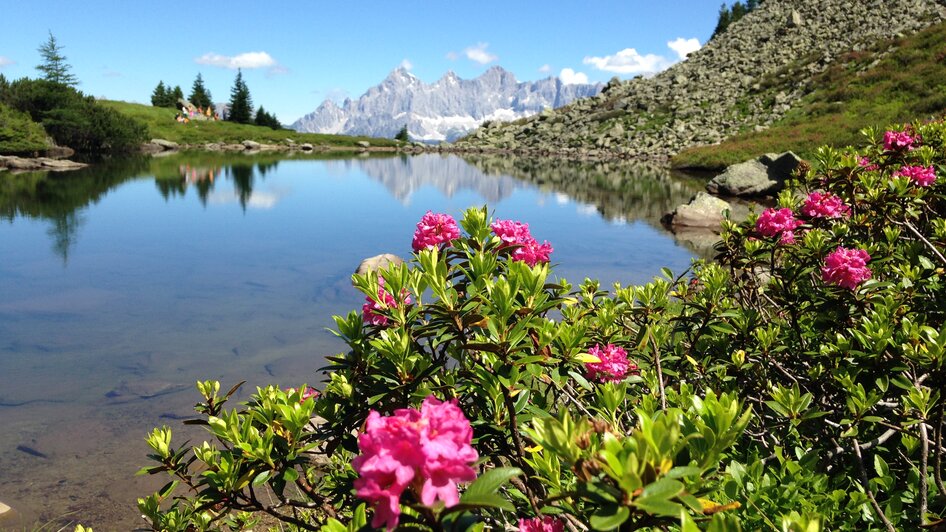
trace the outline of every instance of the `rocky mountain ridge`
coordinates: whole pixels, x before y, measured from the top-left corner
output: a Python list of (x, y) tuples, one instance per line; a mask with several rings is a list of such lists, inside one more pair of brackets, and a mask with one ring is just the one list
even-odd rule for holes
[(712, 144), (743, 130), (764, 128), (781, 117), (809, 91), (812, 77), (828, 68), (842, 54), (865, 49), (882, 40), (913, 32), (946, 19), (946, 4), (937, 0), (907, 0), (896, 2), (877, 0), (785, 0), (777, 2), (766, 2), (681, 62), (652, 78), (637, 78), (626, 81), (612, 80), (599, 95), (530, 118), (504, 123), (493, 123), (479, 129), (456, 144), (457, 149), (563, 155), (571, 157), (610, 157), (663, 159), (688, 146)]
[(579, 98), (593, 96), (601, 90), (602, 84), (567, 85), (554, 77), (531, 82), (518, 82), (513, 74), (495, 65), (476, 78), (468, 80), (460, 78), (451, 71), (432, 84), (425, 83), (404, 68), (395, 69), (378, 85), (371, 88), (356, 100), (346, 99), (340, 106), (331, 100), (326, 100), (313, 112), (302, 117), (289, 127), (301, 132), (344, 134), (392, 138), (406, 124), (411, 139), (427, 142), (452, 141), (470, 132), (485, 121), (518, 119), (538, 113), (548, 108), (561, 107)]

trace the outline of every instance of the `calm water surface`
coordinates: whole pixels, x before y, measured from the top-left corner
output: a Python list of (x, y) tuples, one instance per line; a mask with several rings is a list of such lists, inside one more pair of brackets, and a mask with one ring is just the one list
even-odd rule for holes
[(220, 379), (225, 387), (245, 379), (243, 398), (258, 385), (274, 382), (287, 387), (319, 382), (323, 357), (343, 349), (328, 331), (332, 316), (360, 307), (363, 299), (350, 285), (350, 274), (362, 258), (387, 251), (407, 257), (414, 225), (428, 209), (460, 215), (466, 207), (488, 204), (498, 217), (526, 220), (537, 238), (554, 244), (555, 275), (577, 282), (586, 276), (625, 284), (646, 282), (664, 266), (681, 272), (695, 254), (659, 226), (660, 215), (688, 199), (702, 184), (635, 167), (512, 159), (465, 159), (441, 155), (323, 160), (207, 154), (179, 155), (105, 163), (72, 174), (0, 174), (0, 500), (19, 510), (18, 526), (57, 525), (76, 519), (102, 530), (128, 530), (139, 524), (134, 499), (164, 483), (165, 479), (132, 477), (137, 468), (147, 464), (143, 436), (153, 425), (170, 424), (180, 445), (189, 434), (181, 424), (198, 398), (192, 384), (198, 379)]

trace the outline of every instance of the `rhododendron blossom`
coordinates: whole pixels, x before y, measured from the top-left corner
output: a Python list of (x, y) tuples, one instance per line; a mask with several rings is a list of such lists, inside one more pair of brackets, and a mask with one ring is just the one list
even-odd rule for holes
[(883, 138), (884, 150), (891, 151), (912, 150), (915, 138), (905, 132), (893, 131), (886, 131)]
[(550, 243), (546, 241), (541, 244), (531, 235), (528, 224), (511, 220), (496, 220), (490, 226), (493, 231), (503, 242), (502, 248), (515, 245), (519, 247), (512, 252), (512, 259), (524, 262), (532, 268), (539, 263), (548, 263), (553, 249)]
[(936, 178), (935, 172), (933, 166), (924, 167), (920, 166), (904, 166), (899, 171), (894, 173), (894, 176), (902, 176), (910, 178), (915, 183), (920, 186), (927, 186), (931, 185), (935, 182)]
[(858, 165), (868, 171), (874, 171), (879, 169), (879, 166), (877, 164), (873, 164), (870, 159), (866, 156), (861, 156), (858, 161)]
[(561, 519), (550, 516), (543, 516), (529, 519), (519, 518), (519, 532), (564, 532), (564, 524)]
[(796, 219), (792, 210), (788, 208), (777, 209), (769, 208), (762, 213), (757, 220), (755, 228), (760, 235), (767, 237), (773, 237), (781, 235), (780, 240), (783, 244), (792, 244), (795, 242), (794, 237), (794, 229), (802, 225), (801, 221)]
[(447, 243), (460, 237), (460, 233), (459, 228), (454, 218), (448, 214), (438, 213), (434, 213), (428, 211), (418, 223), (413, 236), (412, 247), (415, 252), (425, 249), (436, 247), (443, 243)]
[(866, 265), (870, 259), (870, 255), (865, 250), (844, 248), (840, 246), (825, 258), (825, 263), (821, 270), (822, 277), (825, 282), (853, 290), (862, 282), (871, 278), (872, 272)]
[(802, 214), (811, 218), (840, 218), (850, 215), (850, 208), (837, 196), (828, 193), (812, 192), (807, 197), (801, 210)]
[(373, 505), (374, 515), (371, 523), (373, 527), (385, 526), (389, 531), (397, 526), (400, 514), (400, 497), (405, 490), (411, 489), (423, 504), (429, 506), (440, 500), (448, 508), (460, 502), (456, 482), (475, 480), (476, 472), (470, 465), (480, 458), (471, 445), (472, 431), (469, 422), (454, 400), (443, 402), (430, 395), (422, 404), (420, 409), (399, 409), (389, 416), (383, 416), (372, 410), (367, 418), (364, 431), (357, 437), (361, 454), (351, 462), (359, 477), (354, 482), (357, 496)]
[[(373, 325), (384, 326), (388, 324), (388, 318), (379, 312), (379, 311), (397, 306), (397, 302), (392, 294), (384, 290), (384, 278), (378, 277), (379, 288), (376, 300), (367, 295), (362, 308), (364, 322)], [(402, 292), (402, 299), (405, 304), (411, 304), (412, 300), (406, 290)]]
[(603, 348), (598, 344), (588, 350), (588, 354), (598, 358), (601, 362), (586, 363), (586, 367), (589, 379), (596, 379), (602, 382), (618, 382), (624, 379), (628, 373), (636, 373), (639, 369), (637, 365), (628, 361), (626, 351), (622, 348), (609, 343)]

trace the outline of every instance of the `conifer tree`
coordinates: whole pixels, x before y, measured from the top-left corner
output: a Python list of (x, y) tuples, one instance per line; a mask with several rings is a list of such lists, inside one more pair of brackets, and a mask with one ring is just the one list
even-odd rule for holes
[(151, 96), (151, 100), (152, 106), (157, 107), (166, 107), (167, 105), (168, 93), (167, 89), (162, 79), (154, 90)]
[(193, 105), (200, 107), (207, 108), (212, 106), (212, 97), (210, 92), (205, 87), (202, 79), (202, 75), (198, 73), (192, 87), (190, 95), (188, 99)]
[(78, 82), (77, 78), (70, 72), (71, 66), (66, 61), (67, 58), (62, 54), (62, 48), (57, 41), (50, 31), (48, 40), (39, 47), (38, 50), (43, 59), (42, 63), (36, 66), (36, 69), (43, 73), (43, 78), (48, 81), (74, 87)]
[(397, 133), (394, 138), (396, 140), (405, 142), (409, 141), (409, 134), (407, 125), (405, 124)]
[(231, 95), (227, 120), (247, 124), (252, 122), (252, 102), (249, 90), (243, 80), (241, 70), (239, 70), (231, 90)]
[(179, 86), (175, 86), (172, 92), (171, 90), (168, 100), (169, 106), (175, 108), (179, 105), (179, 101), (184, 99), (184, 95), (182, 90)]
[(724, 32), (728, 26), (730, 22), (730, 9), (724, 2), (720, 7), (719, 11), (717, 24), (715, 29), (711, 38), (716, 36)]

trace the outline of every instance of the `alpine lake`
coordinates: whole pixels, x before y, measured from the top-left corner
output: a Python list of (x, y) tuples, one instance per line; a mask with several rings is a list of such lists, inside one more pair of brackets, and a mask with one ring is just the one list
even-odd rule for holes
[(246, 400), (256, 387), (272, 383), (285, 387), (320, 386), (325, 358), (345, 348), (331, 333), (333, 315), (359, 310), (365, 298), (351, 286), (351, 275), (362, 259), (385, 252), (408, 258), (414, 226), (428, 209), (460, 217), (466, 208), (487, 205), (495, 218), (527, 221), (535, 238), (552, 243), (553, 277), (577, 284), (587, 277), (601, 280), (602, 288), (647, 282), (666, 268), (680, 274), (695, 257), (712, 255), (712, 235), (674, 236), (661, 226), (659, 218), (703, 188), (702, 180), (673, 175), (669, 171), (617, 163), (572, 163), (559, 160), (429, 154), (415, 156), (352, 154), (299, 155), (186, 152), (160, 157), (112, 160), (70, 173), (0, 173), (0, 499), (19, 514), (0, 528), (56, 530), (75, 521), (103, 530), (128, 530), (143, 526), (134, 501), (167, 483), (166, 476), (134, 476), (138, 468), (150, 465), (144, 437), (154, 426), (172, 426), (175, 445), (207, 437), (203, 428), (184, 425), (198, 399), (196, 380), (217, 379), (224, 390), (245, 379), (234, 400)]

